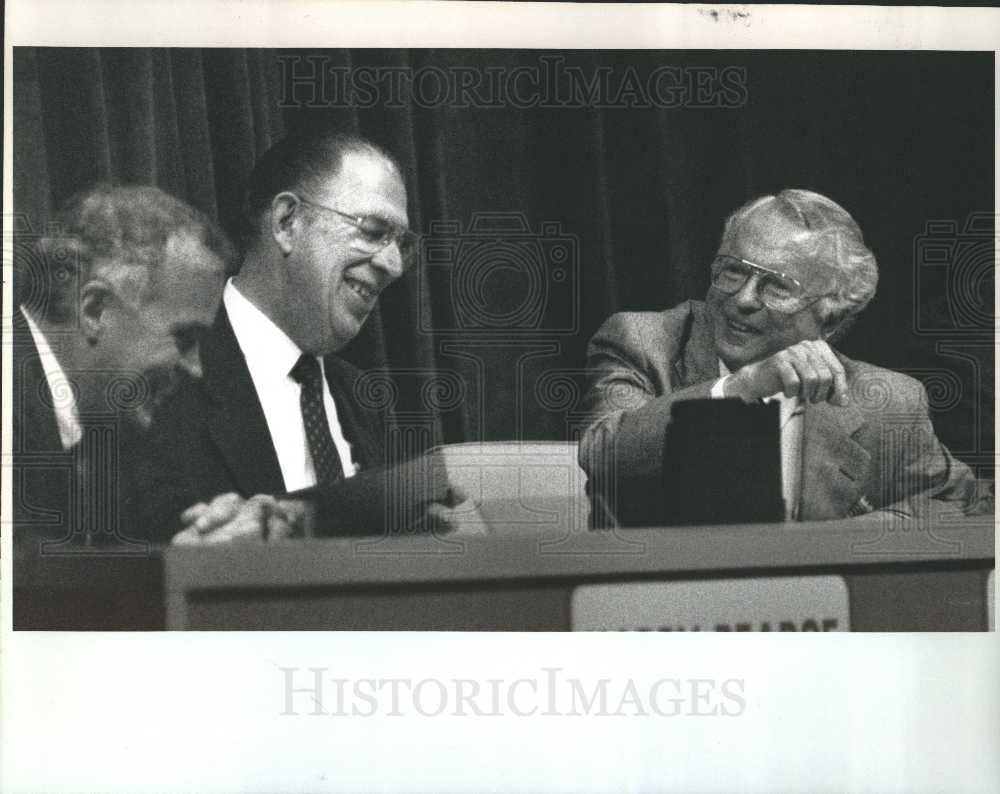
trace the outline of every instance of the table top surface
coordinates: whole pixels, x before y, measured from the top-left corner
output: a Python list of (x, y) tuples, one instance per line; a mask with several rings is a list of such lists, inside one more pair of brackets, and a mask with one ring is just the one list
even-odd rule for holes
[(406, 583), (643, 574), (708, 572), (834, 568), (887, 565), (962, 565), (979, 561), (991, 568), (995, 553), (993, 516), (970, 518), (953, 515), (934, 520), (851, 519), (840, 521), (581, 531), (563, 521), (503, 526), (495, 523), (492, 534), (328, 539), (228, 547), (171, 547), (166, 551), (168, 587), (215, 583), (222, 587), (297, 585)]
[(548, 523), (540, 503), (533, 503), (533, 522), (491, 523), (491, 534), (360, 537), (194, 547), (152, 547), (144, 553), (123, 554), (121, 549), (76, 549), (67, 555), (19, 554), (15, 586), (67, 587), (93, 585), (123, 569), (142, 576), (142, 571), (165, 568), (168, 587), (204, 586), (233, 587), (406, 583), (668, 573), (684, 574), (857, 567), (861, 566), (956, 565), (980, 563), (991, 568), (995, 553), (993, 516), (969, 518), (952, 515), (929, 520), (850, 519), (838, 521), (585, 531), (554, 510)]

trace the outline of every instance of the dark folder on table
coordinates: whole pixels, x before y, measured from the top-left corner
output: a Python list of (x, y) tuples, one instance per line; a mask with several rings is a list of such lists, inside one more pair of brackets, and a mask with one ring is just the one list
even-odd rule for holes
[(746, 404), (739, 400), (702, 399), (673, 403), (663, 446), (663, 496), (658, 523), (664, 525), (685, 525), (782, 521), (785, 515), (781, 484), (781, 462), (778, 402)]

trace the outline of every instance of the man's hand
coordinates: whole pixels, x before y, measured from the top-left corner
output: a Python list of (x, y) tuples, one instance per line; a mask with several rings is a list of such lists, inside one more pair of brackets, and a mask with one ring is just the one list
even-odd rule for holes
[(747, 402), (765, 398), (780, 392), (789, 397), (799, 397), (808, 403), (827, 402), (841, 407), (848, 404), (848, 389), (846, 376), (842, 364), (826, 342), (818, 340), (806, 340), (784, 349), (761, 361), (745, 365), (727, 379), (724, 385), (724, 392), (726, 397), (738, 397)]
[(436, 532), (469, 535), (489, 535), (489, 529), (479, 510), (477, 502), (470, 497), (462, 486), (450, 480), (442, 454), (438, 449), (425, 456), (435, 475), (436, 483), (431, 501), (426, 505), (426, 517)]
[(227, 493), (188, 508), (180, 517), (185, 528), (172, 538), (174, 544), (187, 545), (272, 541), (305, 535), (327, 537), (391, 533), (409, 534), (428, 531), (464, 534), (487, 534), (488, 528), (476, 505), (460, 488), (449, 481), (443, 461), (432, 455), (423, 455), (387, 470), (369, 470), (329, 488), (314, 488), (282, 499), (262, 494), (246, 499), (235, 493)]
[(489, 528), (482, 516), (475, 501), (468, 497), (460, 487), (452, 485), (449, 489), (448, 495), (445, 501), (432, 502), (427, 509), (427, 516), (432, 523), (436, 532), (463, 535), (489, 535)]
[(306, 512), (305, 505), (298, 500), (280, 500), (272, 496), (262, 494), (246, 499), (235, 493), (228, 493), (215, 497), (209, 504), (199, 503), (187, 509), (180, 517), (186, 528), (175, 535), (171, 542), (178, 545), (208, 545), (244, 541), (273, 541), (290, 537), (300, 529)]

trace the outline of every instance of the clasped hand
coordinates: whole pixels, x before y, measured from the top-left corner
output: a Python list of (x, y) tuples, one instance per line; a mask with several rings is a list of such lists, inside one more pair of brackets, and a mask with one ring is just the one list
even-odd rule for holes
[(726, 381), (723, 388), (726, 397), (738, 397), (747, 402), (765, 398), (780, 392), (787, 397), (798, 397), (810, 403), (827, 402), (837, 406), (846, 406), (849, 401), (847, 380), (843, 365), (826, 342), (819, 340), (806, 340), (790, 346), (760, 361), (745, 365), (730, 376)]
[(282, 499), (266, 494), (259, 494), (246, 499), (233, 491), (216, 497), (207, 503), (201, 502), (190, 507), (181, 514), (181, 521), (185, 528), (174, 536), (172, 542), (178, 545), (207, 545), (245, 541), (279, 541), (302, 533), (308, 507), (303, 500)]
[[(180, 517), (183, 528), (171, 541), (178, 545), (200, 545), (250, 541), (279, 541), (308, 534), (306, 530), (315, 522), (315, 505), (310, 500), (260, 494), (247, 498), (235, 493), (227, 493), (189, 507)], [(430, 487), (427, 501), (417, 499), (412, 506), (408, 521), (427, 526), (435, 531), (468, 534), (487, 534), (488, 530), (475, 502), (469, 499), (462, 489), (448, 482), (442, 466), (429, 457), (422, 457), (403, 464), (389, 471), (386, 480), (402, 494), (419, 494), (430, 478), (438, 483)], [(443, 475), (439, 481), (434, 477), (435, 469)]]

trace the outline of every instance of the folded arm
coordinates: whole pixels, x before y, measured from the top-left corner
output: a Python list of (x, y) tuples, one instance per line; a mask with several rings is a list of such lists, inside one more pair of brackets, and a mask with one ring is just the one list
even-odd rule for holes
[(663, 441), (674, 401), (709, 397), (714, 379), (677, 389), (670, 382), (669, 363), (656, 365), (646, 353), (649, 343), (623, 315), (615, 315), (610, 318), (593, 337), (588, 348), (588, 384), (583, 404), (589, 423), (580, 440), (579, 463), (588, 476), (588, 491), (593, 502), (596, 525), (608, 525), (613, 515), (624, 522), (634, 513), (642, 513), (650, 494), (658, 491), (662, 474)]

